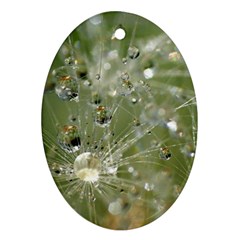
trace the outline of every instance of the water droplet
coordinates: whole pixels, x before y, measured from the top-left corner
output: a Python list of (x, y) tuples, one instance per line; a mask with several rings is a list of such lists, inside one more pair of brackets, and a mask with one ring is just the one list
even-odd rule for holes
[(86, 152), (77, 156), (77, 158), (75, 159), (73, 167), (74, 167), (74, 172), (77, 177), (82, 181), (95, 182), (99, 179), (100, 163), (101, 163), (98, 157), (97, 157), (90, 152)]
[(169, 160), (171, 157), (172, 156), (170, 150), (166, 147), (162, 147), (164, 148), (160, 148), (160, 158), (163, 160)]
[(120, 94), (121, 95), (126, 96), (130, 95), (134, 90), (134, 87), (132, 83), (128, 80), (123, 80), (121, 86), (120, 90), (119, 88)]
[(134, 126), (140, 126), (141, 125), (139, 119), (135, 118), (133, 121)]
[(126, 33), (124, 29), (120, 26), (120, 27), (116, 29), (112, 37), (112, 39), (116, 39), (121, 40), (125, 38)]
[(154, 72), (153, 68), (148, 68), (143, 71), (144, 75), (144, 76), (146, 79), (150, 79), (154, 76)]
[(128, 55), (130, 59), (136, 59), (140, 54), (140, 52), (138, 48), (134, 46), (130, 46), (128, 49)]
[(75, 76), (80, 79), (82, 80), (86, 80), (87, 78), (88, 72), (86, 67), (83, 63), (82, 65), (77, 65), (75, 68)]
[(91, 103), (92, 104), (96, 105), (100, 104), (102, 100), (101, 99), (101, 98), (97, 92), (92, 92)]
[(184, 135), (183, 131), (179, 131), (178, 134), (178, 135), (181, 139)]
[(63, 169), (59, 164), (56, 163), (52, 164), (52, 166), (50, 168), (53, 174), (53, 175), (58, 176), (59, 176), (63, 173)]
[(112, 117), (111, 113), (106, 107), (102, 106), (98, 106), (95, 111), (95, 114), (94, 119), (98, 126), (105, 127), (109, 125), (111, 121)]
[(122, 58), (122, 62), (123, 64), (127, 64), (127, 58)]
[(107, 172), (107, 174), (115, 175), (117, 172), (118, 168), (115, 164), (114, 166), (110, 166), (106, 168)]
[(113, 215), (117, 215), (121, 214), (122, 210), (122, 203), (121, 199), (117, 199), (116, 201), (110, 203), (108, 207), (108, 211)]
[(151, 184), (147, 182), (144, 184), (144, 188), (146, 191), (150, 191), (154, 189), (154, 184)]
[(90, 201), (95, 202), (96, 200), (96, 198), (93, 194), (90, 198)]
[(70, 122), (76, 122), (77, 118), (77, 116), (75, 115), (70, 115), (68, 118)]
[(79, 62), (72, 56), (68, 57), (64, 60), (65, 65), (75, 65)]
[(101, 77), (100, 74), (96, 74), (96, 78), (95, 76), (96, 80), (100, 80)]
[(128, 166), (128, 171), (129, 173), (133, 173), (134, 169), (131, 165), (129, 168)]
[(133, 104), (135, 104), (139, 101), (135, 98), (131, 98), (133, 99), (131, 100)]
[(62, 127), (58, 133), (57, 137), (57, 141), (60, 147), (67, 152), (71, 153), (75, 152), (79, 150), (81, 145), (80, 137), (78, 128), (76, 126), (72, 125), (66, 125)]
[(129, 79), (129, 74), (127, 72), (123, 72), (121, 75), (121, 79), (124, 81)]
[(168, 127), (170, 131), (176, 132), (177, 130), (177, 125), (176, 121), (172, 120), (171, 120), (167, 123), (167, 127)]
[(67, 101), (71, 101), (73, 100), (77, 101), (78, 99), (78, 86), (76, 80), (69, 75), (64, 75), (66, 76), (60, 76), (57, 81), (57, 83), (55, 87), (55, 91), (58, 96), (61, 100)]
[(192, 145), (188, 144), (184, 146), (181, 150), (181, 152), (187, 156), (188, 157), (192, 157), (192, 159), (195, 155), (194, 147)]
[(84, 85), (88, 87), (92, 86), (92, 81), (90, 80), (85, 80), (84, 83)]

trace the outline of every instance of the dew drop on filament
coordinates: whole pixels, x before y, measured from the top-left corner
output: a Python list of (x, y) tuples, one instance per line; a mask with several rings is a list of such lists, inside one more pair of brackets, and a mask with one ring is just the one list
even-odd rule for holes
[(76, 126), (72, 125), (66, 125), (61, 128), (60, 129), (57, 136), (57, 141), (59, 146), (64, 150), (69, 153), (73, 153), (79, 150), (81, 145), (81, 142), (78, 128)]
[(122, 62), (123, 64), (127, 64), (127, 58), (122, 58)]
[(60, 99), (66, 101), (70, 101), (74, 100), (77, 101), (78, 99), (78, 87), (76, 79), (69, 75), (64, 75), (57, 77), (57, 82), (55, 88), (55, 92)]
[(108, 109), (104, 106), (98, 106), (95, 110), (95, 111), (94, 115), (95, 113), (94, 119), (96, 124), (101, 127), (105, 127), (109, 125), (111, 121), (112, 117), (110, 110)]
[(129, 74), (127, 72), (123, 72), (121, 75), (121, 79), (124, 81), (129, 79)]
[(130, 46), (128, 49), (128, 57), (131, 59), (135, 59), (139, 57), (140, 53), (139, 49), (138, 48), (134, 46)]
[(83, 181), (90, 182), (96, 182), (99, 178), (100, 165), (100, 161), (98, 157), (94, 155), (90, 152), (84, 152), (77, 156), (77, 158), (75, 159), (73, 167), (74, 167), (74, 172), (77, 177), (78, 178)]
[(101, 77), (100, 74), (96, 74), (95, 78), (97, 79), (95, 80), (100, 80)]
[(164, 148), (160, 148), (160, 158), (163, 160), (170, 160), (170, 159), (172, 155), (170, 151), (167, 147), (162, 147)]

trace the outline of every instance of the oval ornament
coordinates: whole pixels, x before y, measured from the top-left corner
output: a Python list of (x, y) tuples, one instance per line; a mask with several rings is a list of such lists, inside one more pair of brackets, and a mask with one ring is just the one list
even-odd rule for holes
[(106, 228), (126, 230), (141, 227), (153, 221), (162, 215), (175, 202), (182, 190), (189, 176), (195, 155), (197, 132), (197, 113), (195, 93), (190, 75), (184, 59), (173, 41), (158, 27), (151, 22), (139, 16), (123, 12), (107, 12), (95, 16), (82, 23), (66, 38), (56, 55), (50, 69), (44, 91), (42, 109), (42, 130), (44, 147), (49, 168), (56, 184), (61, 193), (71, 207), (83, 217), (93, 223)]

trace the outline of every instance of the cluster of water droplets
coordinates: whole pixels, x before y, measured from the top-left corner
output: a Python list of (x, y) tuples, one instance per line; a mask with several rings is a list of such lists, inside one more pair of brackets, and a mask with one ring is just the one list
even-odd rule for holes
[[(69, 36), (61, 47), (51, 68), (45, 89), (43, 108), (43, 134), (45, 148), (50, 169), (59, 189), (72, 207), (84, 217), (95, 223), (105, 227), (116, 229), (126, 229), (138, 227), (154, 220), (166, 211), (180, 193), (186, 181), (191, 168), (195, 152), (196, 138), (196, 113), (195, 98), (191, 83), (191, 79), (181, 55), (169, 38), (162, 32), (148, 38), (137, 37), (138, 27), (138, 17), (134, 18), (135, 26), (116, 25), (113, 29), (104, 24), (104, 15), (98, 15), (82, 24)], [(117, 29), (123, 30), (125, 34), (123, 38), (117, 36)]]

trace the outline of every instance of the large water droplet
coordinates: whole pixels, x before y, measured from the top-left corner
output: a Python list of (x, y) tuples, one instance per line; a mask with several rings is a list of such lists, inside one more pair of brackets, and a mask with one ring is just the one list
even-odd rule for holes
[(60, 147), (67, 152), (72, 153), (77, 151), (80, 149), (81, 143), (79, 131), (77, 127), (73, 125), (64, 125), (59, 131), (57, 137), (57, 141)]
[(84, 153), (83, 153), (78, 156), (77, 157), (74, 162), (74, 172), (77, 177), (82, 181), (95, 182), (99, 179), (100, 163), (100, 162), (99, 158), (94, 155), (90, 152), (86, 152)]

